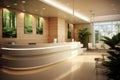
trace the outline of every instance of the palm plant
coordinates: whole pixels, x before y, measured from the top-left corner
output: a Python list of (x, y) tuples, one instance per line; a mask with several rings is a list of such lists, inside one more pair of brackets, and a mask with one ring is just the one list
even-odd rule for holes
[[(119, 33), (115, 35), (111, 38), (109, 38), (104, 36), (103, 40), (102, 38), (101, 40), (105, 42), (106, 44), (110, 46), (110, 49), (108, 51), (109, 55), (108, 58), (109, 60), (108, 61), (104, 61), (103, 64), (103, 66), (107, 67), (108, 71), (107, 72), (108, 77), (113, 80), (120, 80), (120, 44), (119, 46), (120, 42), (120, 33)], [(115, 46), (118, 45), (118, 47)]]
[(112, 49), (116, 48), (115, 47), (115, 45), (117, 45), (120, 41), (120, 33), (119, 33), (115, 35), (111, 38), (104, 36), (103, 37), (101, 40), (102, 41), (106, 44)]
[(79, 29), (78, 33), (78, 37), (79, 41), (83, 44), (83, 47), (87, 47), (87, 39), (89, 35), (92, 35), (90, 34), (92, 33), (88, 32), (88, 28), (81, 28), (83, 29)]
[(103, 66), (107, 67), (108, 71), (106, 72), (108, 77), (113, 80), (120, 80), (120, 47), (115, 47), (114, 50), (112, 50), (108, 51), (108, 52), (110, 56), (108, 57), (109, 61), (105, 61), (103, 62)]

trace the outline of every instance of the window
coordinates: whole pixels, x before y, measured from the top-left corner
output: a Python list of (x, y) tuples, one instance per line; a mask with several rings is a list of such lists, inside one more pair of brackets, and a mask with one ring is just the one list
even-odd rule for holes
[(94, 27), (95, 37), (95, 43), (98, 43), (102, 36), (106, 36), (111, 38), (112, 36), (118, 33), (120, 33), (120, 21), (113, 21), (109, 22), (98, 22), (94, 23)]

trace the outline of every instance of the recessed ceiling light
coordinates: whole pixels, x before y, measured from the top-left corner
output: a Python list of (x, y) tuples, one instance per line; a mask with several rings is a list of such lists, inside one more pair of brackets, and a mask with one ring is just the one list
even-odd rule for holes
[(19, 5), (16, 3), (14, 3), (14, 5)]
[(10, 7), (10, 5), (5, 6), (8, 7)]
[(35, 11), (37, 12), (39, 10), (36, 9)]
[(27, 10), (22, 10), (24, 12)]
[(42, 8), (44, 10), (47, 8)]
[(116, 4), (111, 4), (112, 7), (116, 6), (114, 5)]
[(25, 2), (27, 1), (23, 0), (22, 3), (27, 3)]

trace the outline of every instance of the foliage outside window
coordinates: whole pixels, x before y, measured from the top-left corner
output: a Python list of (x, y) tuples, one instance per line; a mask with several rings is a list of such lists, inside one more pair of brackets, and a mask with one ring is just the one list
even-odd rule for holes
[(95, 30), (95, 43), (98, 43), (99, 41), (99, 31), (97, 30)]
[(37, 18), (37, 22), (36, 33), (39, 34), (43, 34), (43, 18)]
[(33, 19), (32, 15), (26, 14), (25, 13), (24, 22), (24, 32), (25, 34), (29, 34), (33, 32), (32, 27), (32, 19)]
[(2, 30), (3, 36), (2, 34), (3, 38), (16, 38), (17, 36), (16, 22), (16, 13), (12, 11), (6, 10), (8, 9), (3, 9), (2, 12), (2, 28), (3, 32)]
[(102, 37), (102, 36), (106, 36), (110, 38), (114, 35), (117, 35), (115, 34), (120, 33), (120, 21), (113, 21), (109, 22), (100, 22), (94, 23), (94, 27), (95, 37), (95, 42), (98, 43)]

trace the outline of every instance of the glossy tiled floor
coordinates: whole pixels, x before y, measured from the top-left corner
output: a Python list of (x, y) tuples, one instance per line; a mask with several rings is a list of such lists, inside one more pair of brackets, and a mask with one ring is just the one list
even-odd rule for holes
[[(13, 71), (2, 69), (1, 68), (1, 72), (0, 75), (3, 77), (0, 77), (5, 79), (3, 80), (17, 80), (15, 79), (20, 80), (107, 80), (107, 78), (103, 73), (102, 75), (102, 70), (99, 70), (98, 74), (96, 76), (95, 69), (95, 63), (94, 58), (97, 57), (101, 57), (101, 54), (100, 53), (92, 52), (86, 52), (81, 55), (75, 56), (77, 57), (71, 58), (66, 60), (50, 66), (44, 68), (28, 71)], [(3, 72), (5, 73), (2, 73)], [(9, 77), (6, 77), (7, 76)]]

